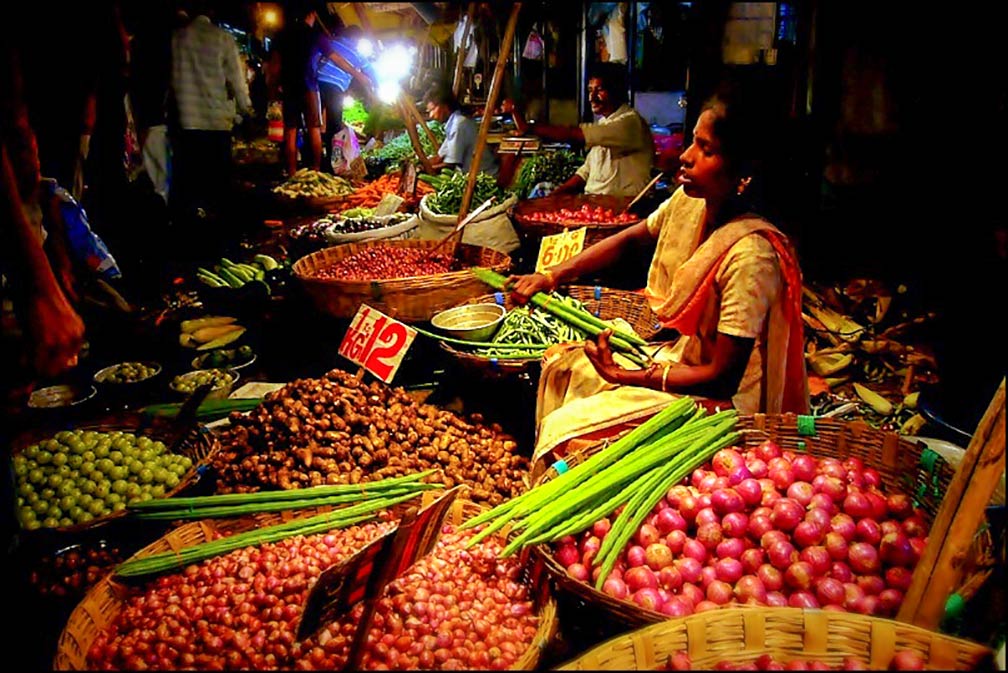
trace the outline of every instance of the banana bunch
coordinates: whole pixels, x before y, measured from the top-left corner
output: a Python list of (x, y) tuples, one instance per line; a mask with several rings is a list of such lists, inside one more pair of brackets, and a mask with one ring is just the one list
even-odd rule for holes
[(204, 285), (217, 288), (228, 287), (238, 289), (249, 283), (259, 283), (263, 285), (267, 294), (271, 293), (270, 285), (266, 282), (266, 272), (275, 270), (280, 266), (278, 262), (270, 256), (258, 253), (253, 259), (253, 263), (236, 263), (227, 258), (222, 257), (219, 264), (215, 265), (213, 271), (204, 267), (199, 267), (197, 271), (197, 277)]

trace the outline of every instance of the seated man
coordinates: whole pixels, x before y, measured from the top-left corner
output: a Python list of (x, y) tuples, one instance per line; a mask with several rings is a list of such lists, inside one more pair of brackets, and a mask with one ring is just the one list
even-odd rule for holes
[[(459, 168), (464, 172), (468, 172), (473, 162), (478, 131), (478, 124), (462, 112), (460, 103), (449, 87), (443, 84), (432, 87), (424, 97), (429, 117), (445, 124), (445, 138), (436, 156), (429, 157), (435, 171), (445, 166)], [(499, 167), (495, 157), (488, 146), (484, 145), (479, 164), (481, 171), (494, 176), (498, 174)]]

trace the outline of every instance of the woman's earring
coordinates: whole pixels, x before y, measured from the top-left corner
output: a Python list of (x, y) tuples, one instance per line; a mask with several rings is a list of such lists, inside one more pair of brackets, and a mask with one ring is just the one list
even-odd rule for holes
[(751, 180), (751, 177), (746, 177), (741, 179), (737, 188), (737, 194), (741, 196), (748, 186)]

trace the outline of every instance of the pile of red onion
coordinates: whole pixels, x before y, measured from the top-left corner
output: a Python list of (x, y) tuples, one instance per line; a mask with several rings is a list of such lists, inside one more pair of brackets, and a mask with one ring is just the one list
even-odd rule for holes
[[(307, 592), (323, 570), (342, 561), (387, 530), (391, 524), (367, 524), (323, 535), (299, 536), (276, 543), (246, 548), (190, 566), (180, 573), (162, 576), (130, 596), (114, 622), (98, 635), (87, 654), (87, 667), (100, 670), (265, 669), (332, 670), (343, 667), (363, 607), (359, 605), (347, 617), (324, 627), (317, 635), (297, 643), (296, 634)], [(447, 526), (434, 551), (393, 582), (379, 601), (361, 666), (368, 669), (467, 668), (508, 668), (531, 644), (538, 624), (526, 587), (519, 581), (520, 566), (515, 558), (499, 560), (500, 542), (491, 537), (467, 551), (462, 546), (475, 531), (459, 533)]]
[[(854, 456), (843, 460), (781, 450), (773, 441), (767, 441), (752, 450), (724, 449), (685, 483), (672, 487), (636, 532), (602, 587), (606, 594), (670, 616), (681, 616), (733, 603), (830, 609), (884, 617), (896, 614), (927, 540), (926, 514), (904, 493), (881, 491), (881, 475)], [(591, 565), (611, 522), (603, 518), (578, 537), (568, 536), (554, 544), (555, 558), (573, 578), (594, 584), (601, 569)]]

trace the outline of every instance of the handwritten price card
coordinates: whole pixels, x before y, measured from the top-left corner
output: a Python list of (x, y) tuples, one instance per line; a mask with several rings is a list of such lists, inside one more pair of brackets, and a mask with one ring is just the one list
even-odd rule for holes
[(567, 230), (559, 234), (543, 236), (535, 269), (539, 272), (568, 260), (582, 251), (584, 247), (585, 235), (588, 228), (582, 227), (577, 229)]
[(415, 330), (385, 315), (365, 304), (360, 307), (339, 347), (339, 354), (364, 368), (386, 383), (390, 383), (417, 334)]

